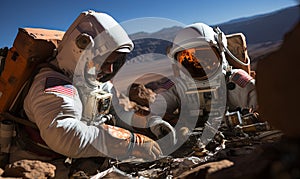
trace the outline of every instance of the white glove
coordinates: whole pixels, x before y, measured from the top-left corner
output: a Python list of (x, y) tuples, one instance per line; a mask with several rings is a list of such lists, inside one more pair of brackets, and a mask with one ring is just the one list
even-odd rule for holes
[(170, 145), (170, 147), (176, 144), (177, 140), (175, 129), (167, 122), (163, 120), (162, 119), (160, 116), (151, 116), (148, 120), (148, 125), (151, 131), (157, 138), (158, 139), (160, 139), (166, 136), (167, 136), (167, 139), (162, 141), (168, 141), (168, 144), (166, 145)]

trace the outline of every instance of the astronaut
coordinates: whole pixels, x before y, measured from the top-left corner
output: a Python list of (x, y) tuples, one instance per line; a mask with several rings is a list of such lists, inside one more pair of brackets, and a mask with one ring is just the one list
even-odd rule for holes
[[(177, 112), (179, 108), (179, 113), (186, 113), (190, 116), (184, 116), (183, 118), (190, 118), (193, 116), (199, 116), (197, 125), (204, 125), (207, 120), (212, 125), (214, 119), (223, 119), (227, 111), (234, 111), (240, 109), (257, 110), (257, 106), (255, 86), (255, 81), (247, 72), (242, 69), (233, 69), (228, 62), (224, 53), (228, 53), (227, 44), (227, 40), (225, 34), (218, 29), (215, 29), (203, 23), (195, 23), (185, 27), (177, 33), (171, 46), (168, 51), (168, 57), (174, 61), (173, 68), (175, 78), (170, 76), (169, 82), (162, 82), (160, 86), (167, 86), (163, 84), (173, 82), (173, 85), (166, 85), (169, 87), (162, 90), (152, 105), (152, 113), (163, 116), (171, 116)], [(249, 63), (238, 62), (243, 65), (249, 65)], [(161, 106), (163, 103), (166, 107), (163, 111)], [(217, 128), (221, 120), (213, 127)], [(180, 121), (181, 117), (177, 115), (178, 118), (176, 122)], [(175, 125), (174, 119), (169, 120)]]
[[(110, 80), (125, 62), (126, 54), (132, 51), (134, 45), (122, 27), (108, 14), (91, 11), (87, 11), (81, 13), (68, 29), (58, 47), (56, 59), (51, 62), (54, 67), (43, 67), (35, 77), (31, 87), (24, 101), (24, 109), (30, 121), (34, 122), (37, 126), (43, 139), (50, 149), (65, 156), (73, 158), (100, 157), (111, 157), (120, 159), (132, 156), (152, 160), (157, 159), (162, 153), (160, 147), (155, 141), (148, 137), (128, 130), (120, 127), (106, 124), (105, 121), (109, 121), (113, 114), (117, 113), (119, 118), (126, 117), (132, 117), (131, 113), (126, 114), (126, 111), (110, 113), (117, 104), (116, 94)], [(118, 106), (117, 110), (122, 109)]]

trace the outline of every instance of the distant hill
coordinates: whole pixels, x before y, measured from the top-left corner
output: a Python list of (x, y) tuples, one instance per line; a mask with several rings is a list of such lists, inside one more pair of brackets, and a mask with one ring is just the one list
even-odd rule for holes
[[(134, 40), (133, 41), (135, 46), (134, 50), (129, 54), (127, 58), (130, 59), (134, 59), (129, 62), (134, 63), (136, 63), (135, 62), (147, 60), (142, 57), (139, 57), (140, 55), (153, 53), (165, 55), (168, 47), (171, 46), (173, 38), (181, 28), (182, 27), (169, 27), (171, 28), (166, 28), (154, 33), (147, 33), (143, 32), (137, 33), (130, 35), (130, 38)], [(153, 59), (151, 60), (155, 60), (157, 59)]]
[(232, 20), (228, 22), (216, 25), (225, 33), (228, 34), (237, 32), (241, 32), (245, 35), (247, 39), (248, 51), (252, 61), (252, 66), (255, 70), (255, 62), (262, 58), (266, 55), (270, 53), (280, 47), (282, 40), (284, 36), (300, 19), (300, 6), (293, 6), (273, 12), (240, 19)]
[(290, 30), (300, 18), (300, 11), (299, 6), (294, 6), (266, 14), (233, 20), (225, 23), (214, 25), (215, 26), (219, 26), (222, 31), (227, 34), (238, 32), (244, 33), (247, 38), (248, 45), (250, 45), (267, 42), (275, 42), (283, 39), (284, 34)]
[[(265, 14), (242, 18), (232, 20), (221, 24), (211, 25), (213, 27), (218, 26), (225, 34), (229, 34), (238, 32), (242, 32), (246, 36), (248, 47), (248, 51), (253, 62), (260, 58), (260, 57), (277, 49), (280, 45), (285, 33), (287, 33), (300, 19), (300, 10), (299, 6), (293, 6)], [(128, 59), (131, 59), (138, 56), (142, 54), (153, 53), (158, 53), (165, 54), (166, 48), (170, 45), (172, 40), (181, 27), (169, 27), (171, 28), (166, 28), (154, 33), (146, 33), (144, 32), (136, 33), (129, 36), (134, 40), (135, 48), (133, 52)], [(143, 59), (136, 58), (136, 62)]]

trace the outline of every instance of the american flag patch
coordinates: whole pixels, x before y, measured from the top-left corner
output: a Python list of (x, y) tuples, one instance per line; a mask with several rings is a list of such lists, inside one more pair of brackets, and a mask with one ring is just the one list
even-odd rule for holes
[(69, 96), (72, 97), (76, 94), (76, 90), (75, 90), (73, 85), (69, 82), (65, 80), (53, 77), (50, 77), (46, 79), (46, 83), (44, 92), (49, 93), (56, 93)]
[(249, 81), (253, 79), (250, 75), (243, 70), (239, 70), (239, 71), (233, 74), (232, 81), (239, 85), (240, 87), (244, 88), (249, 82)]

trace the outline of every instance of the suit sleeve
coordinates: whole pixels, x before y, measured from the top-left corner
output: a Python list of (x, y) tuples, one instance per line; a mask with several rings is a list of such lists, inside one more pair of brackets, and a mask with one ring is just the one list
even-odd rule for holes
[[(40, 131), (40, 135), (48, 146), (54, 151), (69, 157), (77, 158), (99, 156), (112, 156), (126, 155), (131, 136), (129, 131), (115, 132), (123, 129), (112, 127), (107, 127), (106, 125), (92, 126), (87, 125), (81, 121), (82, 109), (82, 104), (76, 88), (72, 85), (66, 77), (54, 71), (43, 69), (36, 77), (24, 102), (24, 108), (27, 115), (30, 120), (36, 123)], [(119, 134), (124, 134), (124, 136), (120, 136)]]

